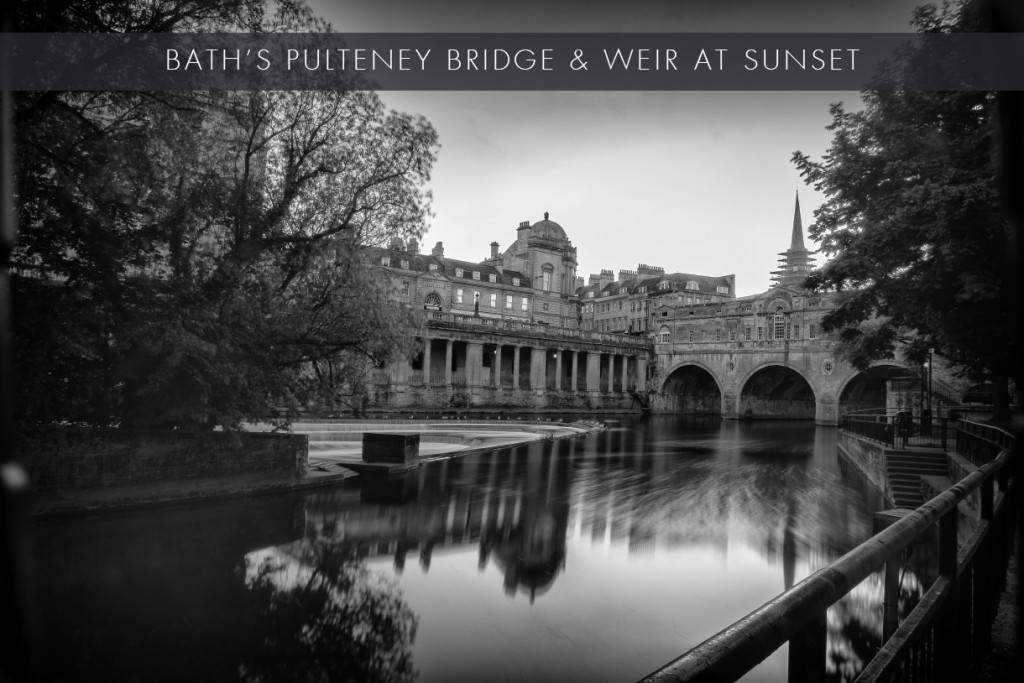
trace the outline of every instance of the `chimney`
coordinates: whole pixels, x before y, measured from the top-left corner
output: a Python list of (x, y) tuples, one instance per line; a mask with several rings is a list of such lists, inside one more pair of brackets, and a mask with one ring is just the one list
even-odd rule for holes
[(500, 257), (498, 252), (499, 248), (499, 243), (495, 241), (490, 244), (491, 250), (490, 259), (496, 259)]
[(602, 269), (600, 273), (599, 280), (602, 287), (612, 283), (615, 279), (615, 275), (612, 270)]
[(620, 269), (618, 272), (618, 281), (621, 282), (626, 280), (635, 279), (637, 276), (637, 272), (632, 270)]
[(444, 258), (444, 249), (442, 241), (438, 241), (435, 246), (432, 250), (431, 255), (437, 258)]
[(409, 239), (407, 250), (411, 255), (418, 255), (419, 251), (419, 246), (418, 242), (415, 238)]

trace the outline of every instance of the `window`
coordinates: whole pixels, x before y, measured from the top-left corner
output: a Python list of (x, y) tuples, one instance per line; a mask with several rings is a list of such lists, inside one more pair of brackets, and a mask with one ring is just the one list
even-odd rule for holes
[(693, 297), (687, 297), (686, 300), (686, 304), (688, 305), (692, 305), (693, 303)]
[(646, 286), (642, 286), (641, 288), (640, 286), (639, 292), (642, 294), (647, 292), (647, 288)]
[(505, 295), (505, 308), (508, 309), (512, 309), (513, 305), (513, 299), (512, 295), (508, 294), (509, 295)]
[(763, 338), (764, 328), (758, 325), (757, 330), (757, 340), (762, 342)]
[(497, 294), (495, 293), (491, 293), (490, 296), (490, 305), (493, 309), (497, 307)]
[(472, 271), (472, 279), (480, 281), (480, 272), (476, 271)]
[(773, 337), (776, 339), (783, 339), (786, 335), (786, 322), (784, 313), (784, 309), (782, 306), (778, 306), (775, 310), (775, 314), (773, 318)]
[(689, 330), (688, 335), (688, 342), (692, 343), (693, 341), (694, 343), (694, 332), (693, 330)]
[(542, 291), (550, 291), (551, 287), (552, 269), (546, 266), (542, 273)]
[(400, 263), (402, 269), (408, 269), (409, 267), (409, 261), (407, 260), (402, 260)]
[(746, 341), (750, 341), (752, 336), (752, 330), (751, 326), (747, 325), (744, 329), (744, 338)]
[(549, 304), (545, 302), (545, 303), (542, 304), (542, 310), (547, 311), (549, 310)]
[(659, 285), (659, 289), (664, 290), (665, 290), (669, 289), (671, 285), (670, 282), (666, 281), (662, 281)]
[(798, 325), (793, 325), (792, 332), (793, 330), (793, 338), (796, 339), (800, 339), (800, 326)]
[(514, 286), (520, 286), (520, 278), (516, 277), (515, 276), (512, 280), (513, 287)]
[(442, 306), (442, 301), (440, 296), (436, 292), (432, 292), (426, 296), (424, 302), (426, 308), (433, 310), (440, 310)]
[(381, 265), (384, 266), (390, 267), (391, 263), (391, 260), (389, 256), (385, 256), (381, 258)]
[(736, 331), (735, 329), (731, 329), (730, 331), (729, 329), (729, 341), (736, 341)]
[(686, 284), (686, 289), (688, 290), (697, 291), (699, 290), (699, 286), (697, 282), (693, 281), (688, 281)]
[(528, 299), (525, 297), (523, 297), (521, 303), (521, 310), (524, 312), (528, 311)]
[(410, 289), (410, 282), (407, 280), (403, 280), (402, 283), (402, 288), (401, 286), (403, 296), (408, 296)]
[(434, 271), (438, 270), (438, 266), (439, 265), (432, 263), (428, 265), (429, 271)]
[(461, 268), (457, 268), (456, 267), (455, 272), (456, 277), (463, 277), (464, 275), (464, 270)]
[(594, 291), (593, 293), (592, 291), (587, 293), (587, 298), (593, 298), (594, 296)]
[(661, 343), (667, 343), (671, 341), (671, 332), (667, 326), (662, 326), (659, 331), (660, 339)]
[(716, 329), (715, 332), (715, 341), (717, 342), (721, 342), (722, 340), (722, 330), (720, 329)]
[(717, 292), (722, 294), (726, 294), (726, 296), (729, 292), (729, 288), (726, 286), (717, 286), (716, 289)]
[(497, 282), (496, 281), (496, 275), (494, 274), (490, 274), (489, 277), (489, 281), (493, 283)]
[(463, 290), (462, 288), (458, 288), (457, 290), (456, 288), (456, 303), (461, 304), (463, 303)]
[(809, 324), (808, 327), (808, 337), (811, 339), (815, 339), (817, 336), (817, 330), (815, 324)]

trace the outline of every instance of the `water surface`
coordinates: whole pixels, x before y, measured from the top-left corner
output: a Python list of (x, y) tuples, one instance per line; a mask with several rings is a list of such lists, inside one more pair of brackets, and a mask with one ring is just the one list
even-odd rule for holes
[[(840, 465), (835, 430), (801, 422), (724, 422), (661, 418), (610, 422), (608, 431), (576, 439), (539, 443), (425, 465), (402, 479), (350, 479), (344, 487), (129, 513), (39, 522), (37, 532), (37, 597), (47, 680), (114, 680), (549, 681), (634, 681), (669, 661), (871, 536), (871, 513), (882, 505), (878, 496)], [(878, 581), (869, 581), (830, 614), (830, 669), (838, 679), (855, 672), (877, 634)], [(785, 680), (785, 647), (749, 676), (750, 680)]]

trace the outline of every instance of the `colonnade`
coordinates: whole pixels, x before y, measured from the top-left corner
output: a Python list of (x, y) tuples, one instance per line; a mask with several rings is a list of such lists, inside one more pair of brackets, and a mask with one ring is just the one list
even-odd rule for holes
[(554, 344), (542, 346), (440, 338), (423, 338), (421, 355), (412, 360), (401, 362), (392, 371), (392, 380), (402, 384), (456, 387), (487, 387), (529, 391), (606, 392), (646, 391), (647, 356), (591, 345)]

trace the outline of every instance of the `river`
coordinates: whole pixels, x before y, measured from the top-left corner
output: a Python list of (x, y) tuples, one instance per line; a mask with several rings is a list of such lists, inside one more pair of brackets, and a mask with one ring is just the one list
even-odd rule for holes
[[(165, 681), (177, 680), (314, 681), (637, 681), (871, 536), (873, 512), (884, 503), (836, 454), (836, 429), (803, 422), (737, 422), (656, 417), (607, 421), (609, 430), (580, 438), (539, 443), (427, 464), (399, 479), (356, 477), (335, 488), (125, 512), (39, 520), (35, 523), (35, 591), (44, 680)], [(829, 671), (836, 680), (851, 678), (877, 639), (881, 587), (875, 576), (829, 612)], [(749, 674), (749, 681), (785, 681), (786, 647)], [(910, 601), (918, 591), (911, 575), (903, 585)]]

